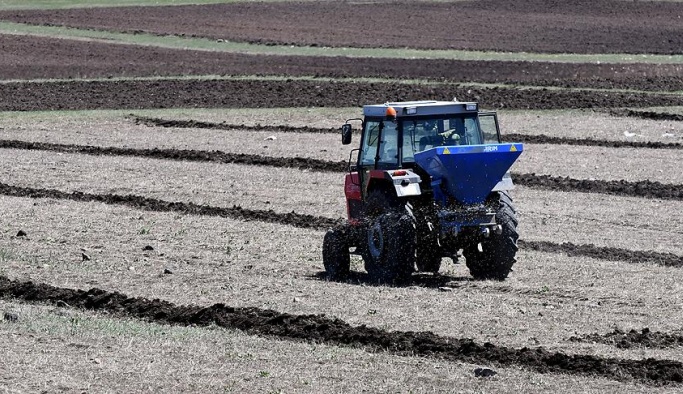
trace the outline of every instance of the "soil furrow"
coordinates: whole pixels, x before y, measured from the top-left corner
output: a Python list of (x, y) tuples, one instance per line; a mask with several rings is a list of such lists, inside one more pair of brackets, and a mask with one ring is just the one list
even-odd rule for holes
[(219, 151), (182, 150), (174, 149), (142, 149), (115, 147), (103, 147), (68, 144), (59, 144), (35, 142), (28, 142), (16, 140), (0, 140), (0, 148), (15, 149), (36, 150), (84, 154), (98, 156), (124, 156), (160, 159), (241, 164), (308, 169), (316, 171), (335, 172), (346, 171), (349, 164), (345, 161), (334, 162), (317, 159), (296, 157), (282, 158), (240, 153), (230, 153)]
[(649, 328), (645, 328), (639, 331), (632, 329), (628, 332), (618, 329), (606, 334), (600, 334), (596, 333), (580, 336), (574, 336), (568, 339), (574, 342), (600, 343), (618, 347), (616, 348), (627, 349), (636, 347), (655, 348), (662, 349), (683, 346), (683, 335), (679, 334), (664, 333), (657, 331), (653, 332)]
[(279, 213), (272, 211), (247, 209), (239, 206), (227, 207), (216, 207), (191, 203), (173, 202), (133, 195), (95, 194), (77, 192), (69, 193), (52, 189), (18, 187), (0, 183), (0, 194), (15, 197), (48, 198), (69, 200), (85, 202), (99, 202), (114, 205), (122, 205), (144, 210), (162, 212), (177, 212), (194, 215), (211, 216), (216, 216), (248, 221), (259, 221), (271, 223), (285, 224), (301, 228), (324, 229), (335, 226), (340, 220), (310, 215), (294, 213)]
[(645, 181), (630, 182), (621, 180), (606, 180), (574, 179), (567, 177), (557, 177), (548, 175), (526, 174), (518, 174), (513, 174), (515, 183), (524, 186), (536, 189), (570, 192), (577, 192), (596, 193), (623, 196), (654, 198), (668, 200), (683, 200), (683, 185), (669, 184), (663, 184), (659, 182)]
[(284, 125), (263, 125), (259, 124), (253, 125), (220, 123), (192, 120), (177, 120), (140, 116), (132, 114), (127, 116), (137, 124), (153, 127), (180, 128), (193, 128), (223, 130), (238, 130), (259, 131), (282, 132), (308, 133), (327, 134), (341, 134), (340, 128), (318, 128), (306, 126), (299, 127)]
[(683, 115), (679, 114), (664, 113), (660, 112), (650, 111), (638, 111), (627, 109), (616, 109), (609, 111), (610, 115), (617, 116), (635, 117), (638, 118), (654, 120), (681, 121), (683, 121)]
[(484, 108), (529, 109), (553, 109), (677, 106), (683, 105), (683, 98), (677, 95), (620, 92), (501, 88), (479, 88), (454, 84), (405, 84), (386, 82), (377, 83), (321, 80), (287, 80), (171, 79), (167, 80), (123, 80), (101, 81), (15, 82), (0, 84), (0, 111), (70, 110), (103, 109), (201, 108), (211, 108), (358, 107), (367, 103), (412, 100), (452, 99), (454, 96), (463, 101), (477, 101)]
[(432, 357), (451, 361), (490, 364), (505, 366), (518, 366), (542, 373), (563, 373), (577, 375), (602, 377), (622, 381), (634, 380), (651, 385), (677, 384), (683, 382), (683, 364), (676, 361), (651, 359), (637, 360), (609, 358), (590, 355), (568, 355), (539, 348), (511, 348), (488, 343), (480, 344), (472, 340), (439, 336), (430, 332), (412, 332), (390, 331), (364, 326), (352, 326), (342, 320), (329, 318), (322, 315), (296, 315), (255, 308), (236, 308), (220, 304), (204, 307), (192, 305), (179, 306), (166, 301), (129, 297), (120, 293), (93, 288), (88, 291), (61, 288), (39, 283), (14, 281), (0, 276), (0, 296), (12, 297), (23, 301), (58, 304), (83, 309), (109, 312), (117, 316), (138, 318), (162, 324), (207, 326), (214, 325), (231, 329), (239, 329), (249, 334), (283, 339), (363, 348), (375, 352), (388, 352), (399, 355)]
[(683, 256), (679, 256), (672, 253), (664, 253), (649, 251), (639, 251), (610, 247), (601, 247), (590, 244), (577, 245), (569, 242), (557, 243), (545, 241), (533, 241), (519, 240), (517, 245), (521, 248), (544, 252), (557, 253), (564, 253), (570, 256), (580, 256), (593, 258), (602, 260), (627, 262), (636, 264), (643, 263), (650, 263), (672, 267), (683, 267)]
[[(283, 125), (241, 125), (190, 120), (174, 120), (130, 115), (129, 117), (139, 124), (155, 127), (212, 129), (217, 130), (236, 130), (307, 133), (332, 134), (340, 134), (340, 128), (317, 128), (306, 126), (298, 127)], [(591, 146), (622, 148), (679, 149), (683, 149), (683, 143), (669, 143), (645, 141), (628, 141), (604, 140), (585, 138), (574, 138), (550, 136), (541, 134), (537, 135), (514, 133), (507, 133), (502, 135), (505, 141), (539, 144), (547, 144)]]
[(592, 146), (616, 148), (638, 148), (661, 149), (683, 149), (683, 144), (679, 143), (667, 143), (652, 141), (631, 141), (603, 140), (587, 138), (577, 138), (559, 137), (544, 135), (534, 135), (514, 133), (502, 134), (504, 140), (512, 142), (519, 142), (537, 144), (577, 145), (578, 146)]
[[(347, 171), (348, 165), (346, 161), (329, 161), (317, 159), (296, 157), (292, 158), (230, 153), (219, 151), (209, 151), (166, 149), (140, 149), (113, 147), (103, 147), (31, 142), (12, 140), (0, 140), (0, 148), (35, 150), (42, 150), (93, 155), (116, 155), (171, 160), (179, 160), (257, 165), (291, 168), (308, 169), (316, 171), (340, 172)], [(666, 184), (646, 180), (633, 182), (621, 180), (584, 180), (544, 175), (517, 173), (513, 175), (517, 184), (531, 188), (570, 192), (598, 193), (621, 196), (628, 196), (674, 200), (683, 200), (683, 185), (673, 184)]]
[[(325, 230), (342, 222), (343, 218), (335, 219), (292, 212), (288, 213), (278, 213), (271, 210), (260, 210), (248, 209), (237, 206), (229, 208), (178, 202), (173, 202), (133, 195), (95, 194), (76, 192), (70, 193), (52, 189), (20, 187), (0, 183), (0, 195), (18, 197), (41, 198), (48, 198), (86, 202), (99, 202), (112, 205), (122, 205), (138, 209), (161, 212), (176, 212), (193, 215), (216, 216), (248, 221), (259, 221), (287, 225), (302, 228)], [(631, 263), (650, 263), (672, 267), (683, 267), (683, 257), (670, 253), (663, 253), (651, 251), (638, 251), (609, 247), (600, 247), (593, 245), (577, 245), (567, 242), (560, 244), (544, 241), (528, 241), (520, 240), (518, 245), (522, 248), (554, 253), (564, 253), (570, 256), (581, 256), (610, 261), (623, 261)]]

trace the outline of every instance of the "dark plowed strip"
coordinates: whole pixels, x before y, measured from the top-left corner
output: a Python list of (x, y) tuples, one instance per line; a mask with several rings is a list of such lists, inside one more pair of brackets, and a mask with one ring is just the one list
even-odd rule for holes
[(299, 127), (284, 125), (243, 125), (229, 124), (224, 122), (220, 123), (191, 120), (170, 120), (159, 118), (138, 116), (131, 114), (127, 117), (134, 120), (136, 124), (141, 124), (153, 127), (180, 128), (192, 128), (222, 130), (246, 130), (251, 131), (282, 132), (307, 133), (330, 134), (340, 134), (340, 128), (317, 128), (306, 126)]
[[(112, 205), (121, 205), (139, 209), (161, 212), (177, 212), (186, 214), (223, 217), (248, 221), (259, 221), (287, 225), (302, 228), (325, 230), (343, 222), (343, 219), (335, 219), (292, 212), (284, 214), (271, 211), (246, 209), (238, 206), (230, 208), (206, 206), (189, 203), (173, 202), (133, 195), (124, 196), (108, 194), (99, 195), (77, 192), (69, 193), (53, 189), (21, 187), (0, 183), (0, 195), (35, 198), (50, 198), (86, 202), (94, 201)], [(583, 256), (610, 261), (624, 261), (632, 263), (651, 263), (674, 267), (683, 267), (683, 257), (670, 253), (663, 253), (643, 251), (637, 251), (608, 247), (600, 247), (592, 245), (577, 245), (570, 243), (557, 244), (545, 241), (529, 241), (519, 240), (518, 245), (522, 248), (554, 253), (565, 253), (570, 256)]]
[(580, 91), (501, 88), (479, 88), (447, 84), (431, 85), (427, 84), (373, 83), (315, 80), (171, 80), (76, 81), (22, 83), (16, 82), (0, 84), (0, 111), (113, 109), (188, 108), (206, 107), (211, 108), (333, 107), (357, 107), (369, 103), (409, 100), (458, 99), (465, 101), (478, 101), (483, 108), (532, 109), (597, 108), (673, 106), (683, 105), (683, 97), (675, 95), (594, 91)]
[(664, 184), (647, 180), (632, 182), (621, 180), (582, 180), (565, 177), (556, 177), (548, 175), (526, 174), (513, 174), (514, 183), (536, 189), (540, 189), (569, 192), (575, 192), (596, 193), (630, 197), (639, 197), (672, 200), (683, 200), (683, 185), (671, 184)]
[(652, 333), (649, 328), (645, 328), (640, 331), (632, 330), (625, 332), (618, 329), (612, 332), (605, 334), (593, 334), (577, 337), (571, 337), (569, 341), (580, 342), (599, 343), (611, 345), (618, 348), (627, 349), (634, 347), (659, 348), (660, 349), (683, 346), (683, 335), (677, 334), (668, 334), (657, 331)]
[(53, 189), (19, 187), (0, 183), (0, 195), (17, 197), (48, 198), (86, 202), (98, 202), (106, 204), (127, 206), (133, 208), (159, 212), (178, 212), (186, 214), (208, 216), (215, 216), (248, 221), (257, 221), (290, 225), (298, 228), (319, 229), (329, 228), (338, 224), (339, 220), (305, 214), (291, 213), (277, 213), (271, 210), (253, 210), (235, 206), (230, 208), (222, 207), (216, 207), (191, 203), (173, 202), (133, 195), (93, 194), (78, 192), (69, 193)]
[(581, 256), (610, 261), (616, 261), (634, 263), (638, 264), (643, 263), (651, 263), (664, 266), (675, 267), (683, 267), (683, 257), (672, 253), (664, 253), (649, 251), (637, 251), (611, 247), (599, 247), (592, 244), (577, 245), (572, 243), (566, 242), (560, 244), (546, 241), (531, 241), (519, 240), (518, 244), (521, 248), (544, 252), (555, 253), (564, 253), (571, 257), (574, 256)]
[[(291, 168), (305, 168), (317, 171), (334, 172), (340, 172), (347, 171), (348, 163), (344, 161), (339, 162), (297, 157), (292, 158), (230, 153), (219, 151), (207, 151), (164, 149), (141, 149), (110, 147), (85, 146), (66, 144), (41, 143), (12, 140), (0, 140), (0, 148), (39, 150), (96, 155), (113, 155), (152, 158), (157, 159), (246, 164)], [(663, 184), (658, 182), (644, 181), (631, 182), (620, 180), (616, 181), (594, 180), (581, 180), (564, 177), (555, 177), (547, 175), (525, 174), (514, 174), (516, 183), (531, 188), (571, 192), (600, 193), (621, 196), (641, 197), (674, 200), (683, 200), (683, 185), (671, 184)]]
[[(307, 126), (298, 127), (283, 125), (257, 125), (253, 126), (218, 123), (190, 120), (168, 120), (164, 119), (129, 115), (136, 123), (154, 127), (183, 128), (194, 128), (224, 130), (237, 130), (283, 132), (320, 133), (340, 134), (340, 128), (315, 128)], [(571, 138), (542, 135), (534, 135), (510, 133), (502, 135), (505, 140), (511, 142), (519, 142), (539, 144), (556, 144), (586, 146), (595, 146), (619, 148), (629, 147), (634, 148), (673, 149), (683, 149), (683, 144), (679, 143), (604, 140)]]
[(509, 133), (502, 136), (506, 141), (515, 142), (520, 142), (536, 144), (557, 144), (566, 145), (589, 146), (594, 146), (616, 148), (639, 148), (662, 149), (683, 149), (683, 144), (679, 143), (668, 143), (645, 141), (626, 141), (606, 140), (586, 139), (562, 137), (558, 137), (543, 135), (531, 135), (525, 134)]
[(26, 282), (13, 281), (0, 275), (0, 296), (10, 297), (29, 302), (64, 303), (76, 308), (109, 312), (122, 317), (131, 317), (162, 324), (208, 326), (215, 325), (230, 329), (239, 329), (249, 334), (291, 340), (360, 348), (375, 352), (387, 352), (400, 355), (430, 357), (451, 361), (505, 366), (520, 366), (539, 373), (559, 373), (599, 377), (622, 381), (634, 380), (651, 385), (663, 385), (683, 382), (683, 364), (676, 361), (650, 359), (638, 360), (607, 358), (589, 355), (568, 355), (539, 348), (531, 349), (527, 348), (517, 349), (494, 345), (490, 343), (480, 344), (468, 339), (437, 336), (430, 332), (412, 332), (390, 331), (364, 326), (354, 327), (339, 319), (328, 318), (323, 315), (296, 315), (255, 308), (235, 308), (220, 304), (204, 307), (191, 305), (178, 306), (166, 301), (129, 297), (120, 293), (94, 288), (88, 291), (76, 290)]
[(142, 149), (111, 147), (85, 146), (69, 144), (59, 144), (21, 141), (15, 140), (0, 140), (0, 148), (50, 151), (59, 152), (84, 154), (98, 156), (125, 156), (172, 160), (243, 164), (315, 170), (332, 172), (347, 171), (348, 163), (344, 161), (337, 162), (327, 161), (317, 159), (296, 157), (290, 158), (282, 158), (248, 154), (230, 153), (219, 151), (209, 151), (166, 149)]
[(675, 114), (665, 113), (650, 111), (636, 111), (628, 109), (616, 109), (614, 110), (610, 110), (610, 114), (614, 116), (620, 116), (635, 117), (645, 119), (657, 120), (678, 121), (683, 121), (683, 115), (679, 114)]

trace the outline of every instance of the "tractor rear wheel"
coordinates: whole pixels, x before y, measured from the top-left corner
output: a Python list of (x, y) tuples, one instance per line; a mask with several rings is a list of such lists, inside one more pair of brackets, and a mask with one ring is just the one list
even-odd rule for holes
[(327, 278), (335, 281), (344, 280), (348, 277), (350, 270), (350, 256), (347, 235), (343, 228), (334, 228), (327, 231), (324, 237), (322, 251), (323, 262), (326, 272)]
[(415, 254), (415, 232), (412, 219), (408, 213), (392, 212), (381, 215), (373, 219), (368, 227), (366, 244), (362, 250), (365, 267), (371, 282), (380, 283), (401, 283), (407, 281), (414, 270)]
[(500, 192), (500, 197), (496, 214), (496, 222), (503, 227), (500, 235), (492, 234), (487, 238), (478, 243), (474, 243), (462, 249), (466, 260), (466, 264), (472, 276), (476, 279), (483, 280), (487, 279), (500, 280), (506, 279), (516, 261), (517, 243), (519, 236), (516, 229), (517, 225), (516, 213), (510, 196), (505, 192)]

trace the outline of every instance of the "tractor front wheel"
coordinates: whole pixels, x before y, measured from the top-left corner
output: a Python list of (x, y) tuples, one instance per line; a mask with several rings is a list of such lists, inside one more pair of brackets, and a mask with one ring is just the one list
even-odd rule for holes
[(323, 262), (326, 272), (327, 278), (335, 281), (344, 280), (348, 277), (350, 270), (350, 256), (347, 235), (343, 228), (335, 228), (327, 231), (324, 237), (322, 251)]
[(517, 225), (517, 221), (512, 200), (506, 192), (500, 192), (500, 198), (498, 208), (496, 212), (496, 220), (502, 227), (502, 233), (499, 235), (494, 234), (478, 243), (474, 243), (462, 249), (466, 260), (466, 264), (472, 276), (476, 279), (483, 280), (487, 279), (500, 280), (506, 279), (516, 261), (516, 253), (518, 249), (517, 242), (519, 236), (516, 229)]
[(414, 270), (415, 254), (415, 231), (411, 217), (407, 213), (389, 212), (381, 215), (373, 219), (367, 228), (367, 241), (362, 253), (366, 268), (371, 282), (380, 283), (401, 283), (407, 281)]

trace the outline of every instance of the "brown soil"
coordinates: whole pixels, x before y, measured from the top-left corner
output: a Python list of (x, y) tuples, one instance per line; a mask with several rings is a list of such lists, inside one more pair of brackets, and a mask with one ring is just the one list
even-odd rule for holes
[[(257, 125), (253, 126), (222, 123), (217, 123), (193, 120), (170, 120), (159, 118), (129, 115), (137, 124), (142, 124), (153, 127), (182, 128), (194, 128), (224, 130), (237, 130), (283, 132), (340, 134), (339, 128), (315, 128), (307, 126), (298, 127), (283, 125)], [(534, 135), (514, 133), (507, 133), (502, 136), (505, 141), (539, 144), (554, 144), (588, 146), (597, 146), (619, 148), (627, 147), (634, 148), (665, 149), (683, 149), (683, 143), (667, 143), (647, 141), (623, 141), (560, 137), (544, 135)], [(660, 114), (666, 116), (678, 116), (671, 114)], [(629, 111), (637, 114), (641, 111)]]
[(634, 117), (644, 119), (660, 120), (677, 121), (683, 121), (683, 115), (677, 114), (672, 114), (660, 112), (650, 111), (636, 111), (628, 109), (617, 109), (609, 111), (611, 115), (618, 116), (623, 116)]
[(370, 103), (402, 100), (441, 99), (450, 99), (454, 96), (463, 101), (477, 101), (485, 108), (531, 109), (590, 108), (673, 106), (683, 105), (683, 98), (672, 95), (614, 92), (544, 90), (534, 90), (503, 88), (476, 88), (453, 85), (421, 85), (386, 83), (365, 83), (298, 80), (277, 81), (255, 80), (184, 80), (138, 81), (90, 81), (17, 83), (15, 82), (0, 84), (0, 111), (107, 109), (127, 109), (220, 107), (245, 108), (276, 107), (355, 107)]
[[(303, 228), (325, 230), (339, 224), (343, 219), (335, 219), (292, 212), (288, 213), (279, 213), (271, 211), (248, 209), (237, 206), (231, 208), (217, 207), (191, 203), (173, 202), (133, 195), (95, 194), (77, 192), (69, 193), (52, 189), (20, 187), (0, 183), (0, 195), (20, 197), (62, 199), (75, 201), (86, 202), (94, 201), (112, 205), (122, 205), (144, 210), (160, 212), (176, 212), (186, 214), (208, 216), (215, 216), (248, 221), (257, 221), (282, 224)], [(611, 261), (623, 261), (631, 263), (649, 263), (673, 267), (683, 267), (683, 257), (670, 253), (663, 253), (651, 251), (636, 251), (610, 247), (599, 247), (592, 245), (577, 245), (565, 242), (560, 244), (549, 242), (519, 240), (519, 246), (524, 249), (529, 249), (543, 252), (564, 253), (570, 256), (581, 256)], [(420, 284), (421, 280), (418, 276), (414, 284)]]
[(653, 332), (649, 328), (645, 328), (639, 331), (631, 330), (627, 332), (617, 329), (612, 332), (605, 334), (591, 334), (579, 337), (571, 337), (570, 340), (577, 342), (602, 343), (614, 346), (618, 348), (625, 349), (636, 347), (659, 348), (667, 348), (683, 346), (683, 335), (658, 332), (658, 331)]
[(590, 244), (577, 245), (569, 242), (558, 243), (543, 241), (534, 241), (518, 240), (518, 246), (523, 249), (527, 249), (544, 252), (557, 253), (564, 253), (570, 256), (580, 256), (593, 258), (602, 260), (626, 262), (635, 264), (648, 263), (674, 267), (683, 267), (683, 256), (679, 256), (671, 253), (660, 253), (648, 251), (637, 251), (611, 247), (600, 247)]
[(113, 205), (120, 205), (158, 212), (176, 212), (195, 215), (223, 217), (248, 221), (256, 221), (285, 224), (300, 228), (309, 228), (318, 229), (329, 228), (336, 225), (341, 221), (324, 217), (293, 213), (278, 213), (273, 211), (255, 210), (234, 206), (230, 208), (222, 207), (216, 207), (191, 203), (173, 202), (133, 195), (95, 194), (77, 192), (69, 193), (51, 189), (42, 189), (19, 187), (0, 183), (0, 195), (19, 197), (42, 198), (61, 199), (84, 202), (98, 202)]
[[(111, 155), (141, 157), (161, 159), (244, 164), (294, 168), (321, 171), (340, 172), (347, 171), (348, 165), (347, 161), (328, 161), (319, 159), (296, 157), (275, 157), (259, 155), (230, 153), (219, 151), (209, 151), (166, 149), (140, 149), (117, 147), (84, 146), (69, 144), (59, 144), (10, 140), (0, 140), (0, 148), (38, 150), (95, 155)], [(571, 192), (582, 192), (673, 200), (683, 200), (683, 185), (673, 184), (666, 184), (646, 180), (633, 182), (621, 180), (585, 180), (545, 175), (514, 173), (515, 182), (523, 186), (540, 189)]]
[(683, 11), (683, 5), (677, 2), (631, 2), (612, 0), (590, 0), (554, 1), (529, 0), (521, 1), (489, 0), (430, 3), (424, 2), (394, 2), (387, 4), (376, 2), (365, 4), (341, 2), (279, 2), (218, 4), (198, 6), (101, 8), (39, 11), (8, 11), (0, 13), (0, 19), (26, 23), (57, 25), (118, 31), (205, 37), (263, 44), (323, 46), (377, 47), (486, 50), (495, 51), (569, 53), (648, 53), (669, 54), (678, 53), (683, 44), (683, 27), (679, 18)]
[(650, 91), (672, 91), (683, 90), (683, 66), (672, 64), (581, 64), (538, 62), (470, 61), (411, 59), (383, 59), (336, 57), (282, 56), (255, 55), (183, 50), (26, 36), (0, 35), (0, 48), (4, 55), (0, 60), (0, 79), (55, 79), (148, 76), (204, 75), (270, 75), (313, 76), (339, 78), (369, 77), (407, 79), (424, 79), (441, 81), (499, 83), (547, 86), (645, 90)]
[[(14, 140), (0, 140), (0, 148), (36, 150), (44, 150), (69, 153), (77, 153), (93, 155), (112, 155), (142, 157), (162, 159), (261, 165), (336, 172), (346, 171), (348, 165), (346, 161), (329, 161), (317, 159), (296, 157), (275, 157), (247, 154), (238, 154), (219, 151), (208, 151), (165, 149), (141, 149), (114, 147), (83, 146), (70, 144), (58, 144), (20, 141)], [(514, 173), (516, 183), (527, 187), (559, 191), (599, 193), (623, 196), (629, 196), (675, 200), (683, 200), (683, 185), (669, 184), (663, 184), (659, 182), (645, 181), (630, 182), (621, 180), (617, 181), (572, 179), (567, 177), (556, 177), (547, 175), (525, 174)]]
[(88, 291), (68, 289), (30, 282), (13, 281), (1, 275), (0, 280), (0, 296), (11, 297), (30, 302), (41, 302), (112, 313), (119, 316), (132, 317), (163, 324), (208, 326), (215, 325), (226, 328), (241, 330), (250, 334), (284, 339), (364, 348), (376, 352), (388, 352), (401, 355), (432, 357), (453, 361), (523, 367), (541, 373), (562, 373), (576, 375), (598, 376), (614, 380), (634, 380), (651, 385), (677, 384), (683, 382), (683, 364), (676, 361), (650, 359), (636, 360), (609, 358), (587, 355), (569, 355), (540, 348), (527, 348), (517, 349), (499, 346), (490, 343), (480, 344), (471, 340), (438, 336), (430, 332), (412, 332), (390, 331), (364, 326), (352, 326), (342, 320), (328, 318), (323, 315), (295, 315), (257, 308), (236, 308), (217, 303), (209, 307), (189, 306), (178, 306), (166, 301), (129, 297), (123, 294), (94, 288)]

